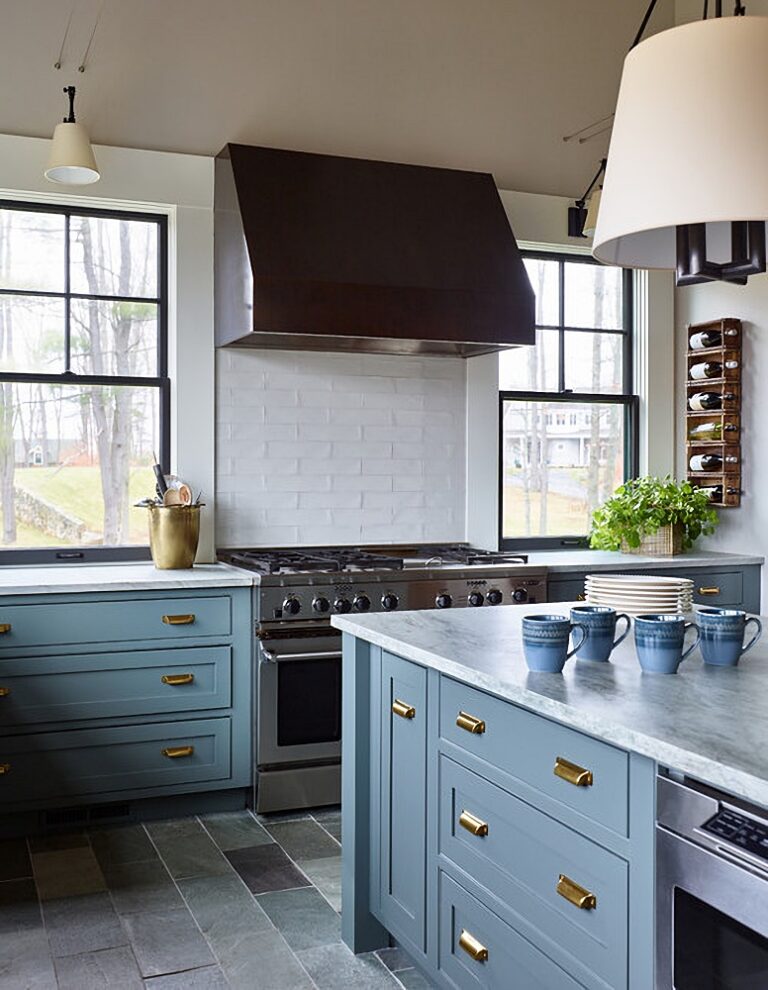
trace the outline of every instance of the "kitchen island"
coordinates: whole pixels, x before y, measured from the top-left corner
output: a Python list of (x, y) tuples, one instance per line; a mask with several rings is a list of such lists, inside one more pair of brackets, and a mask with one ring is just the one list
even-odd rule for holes
[(735, 669), (705, 667), (697, 650), (676, 676), (644, 675), (637, 664), (632, 636), (616, 650), (609, 665), (569, 661), (562, 676), (528, 672), (522, 653), (520, 622), (525, 612), (568, 611), (565, 604), (514, 608), (333, 618), (345, 635), (343, 762), (344, 837), (343, 936), (357, 952), (385, 943), (391, 932), (439, 987), (501, 986), (511, 967), (526, 974), (526, 987), (652, 988), (653, 984), (655, 807), (657, 770), (668, 768), (762, 806), (768, 806), (768, 770), (764, 758), (768, 720), (768, 643), (760, 643)]

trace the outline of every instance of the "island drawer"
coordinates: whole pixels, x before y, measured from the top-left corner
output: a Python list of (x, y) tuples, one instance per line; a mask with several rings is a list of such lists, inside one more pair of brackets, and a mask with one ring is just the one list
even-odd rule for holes
[(89, 795), (219, 780), (231, 777), (231, 724), (229, 718), (213, 719), (33, 734), (0, 740), (0, 800), (3, 804), (44, 798), (48, 802)]
[(442, 675), (440, 683), (440, 736), (454, 745), (532, 787), (570, 809), (623, 835), (628, 834), (629, 753), (446, 677)]
[[(628, 890), (628, 866), (622, 859), (443, 755), (439, 762), (439, 853), (501, 901), (515, 915), (520, 916), (522, 932), (544, 932), (551, 943), (612, 988), (626, 987)], [(573, 902), (592, 894), (596, 900), (595, 906), (580, 906)]]
[(440, 930), (438, 967), (451, 985), (460, 988), (485, 988), (489, 990), (510, 990), (512, 986), (527, 990), (579, 990), (582, 986), (526, 939), (445, 874), (439, 874), (439, 918)]
[(229, 707), (231, 703), (231, 647), (220, 646), (52, 656), (0, 660), (0, 727), (34, 723), (195, 711)]
[(695, 604), (718, 606), (733, 606), (740, 607), (744, 597), (743, 588), (743, 576), (742, 572), (714, 573), (705, 570), (693, 572), (688, 576), (693, 580), (693, 596)]
[(31, 604), (0, 606), (0, 653), (30, 647), (116, 642), (123, 643), (144, 640), (175, 641), (193, 637), (228, 636), (231, 632), (231, 597), (223, 595), (215, 597), (193, 597), (158, 599), (131, 599), (114, 601)]

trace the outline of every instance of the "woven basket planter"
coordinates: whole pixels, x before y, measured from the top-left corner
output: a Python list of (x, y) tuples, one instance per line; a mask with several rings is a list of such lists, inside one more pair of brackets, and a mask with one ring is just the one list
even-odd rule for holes
[(654, 533), (643, 536), (639, 548), (630, 548), (626, 542), (622, 542), (622, 552), (627, 553), (651, 556), (664, 556), (677, 555), (683, 552), (682, 544), (683, 540), (683, 527), (679, 525), (668, 525), (661, 528)]

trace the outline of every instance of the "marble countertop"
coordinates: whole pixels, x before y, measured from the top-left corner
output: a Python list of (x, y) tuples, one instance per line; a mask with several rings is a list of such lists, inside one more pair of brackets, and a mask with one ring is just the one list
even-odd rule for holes
[(108, 592), (134, 590), (169, 590), (248, 586), (253, 585), (253, 576), (245, 571), (222, 563), (197, 565), (187, 570), (157, 570), (151, 562), (113, 562), (101, 564), (73, 564), (14, 566), (0, 567), (0, 595), (54, 594), (72, 592)]
[(690, 567), (730, 567), (764, 564), (764, 557), (755, 555), (706, 551), (691, 551), (681, 555), (654, 557), (616, 552), (584, 549), (585, 550), (533, 551), (529, 553), (529, 564), (533, 566), (545, 566), (552, 572), (613, 571), (675, 569)]
[(568, 603), (525, 607), (507, 606), (490, 609), (465, 609), (332, 617), (332, 625), (399, 655), (628, 750), (633, 751), (768, 808), (768, 636), (743, 658), (737, 669), (705, 666), (697, 649), (673, 676), (646, 674), (639, 668), (632, 635), (614, 651), (610, 664), (569, 660), (562, 675), (529, 672), (522, 653), (521, 622), (523, 615), (538, 612), (568, 613)]

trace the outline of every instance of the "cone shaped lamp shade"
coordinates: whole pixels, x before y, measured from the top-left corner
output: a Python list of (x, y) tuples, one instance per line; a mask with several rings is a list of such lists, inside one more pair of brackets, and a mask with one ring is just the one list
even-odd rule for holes
[(69, 185), (82, 185), (97, 182), (100, 176), (87, 131), (82, 124), (74, 122), (64, 122), (57, 125), (54, 132), (48, 164), (44, 173), (46, 178), (53, 182)]
[(596, 228), (601, 203), (602, 189), (598, 188), (593, 193), (589, 200), (586, 218), (584, 223), (583, 232), (585, 236), (590, 237), (594, 235)]
[(710, 255), (726, 259), (731, 249), (729, 221), (768, 221), (768, 17), (744, 16), (709, 19), (673, 28), (647, 39), (630, 52), (625, 60), (592, 252), (600, 261), (630, 268), (676, 269), (676, 226), (705, 223)]

